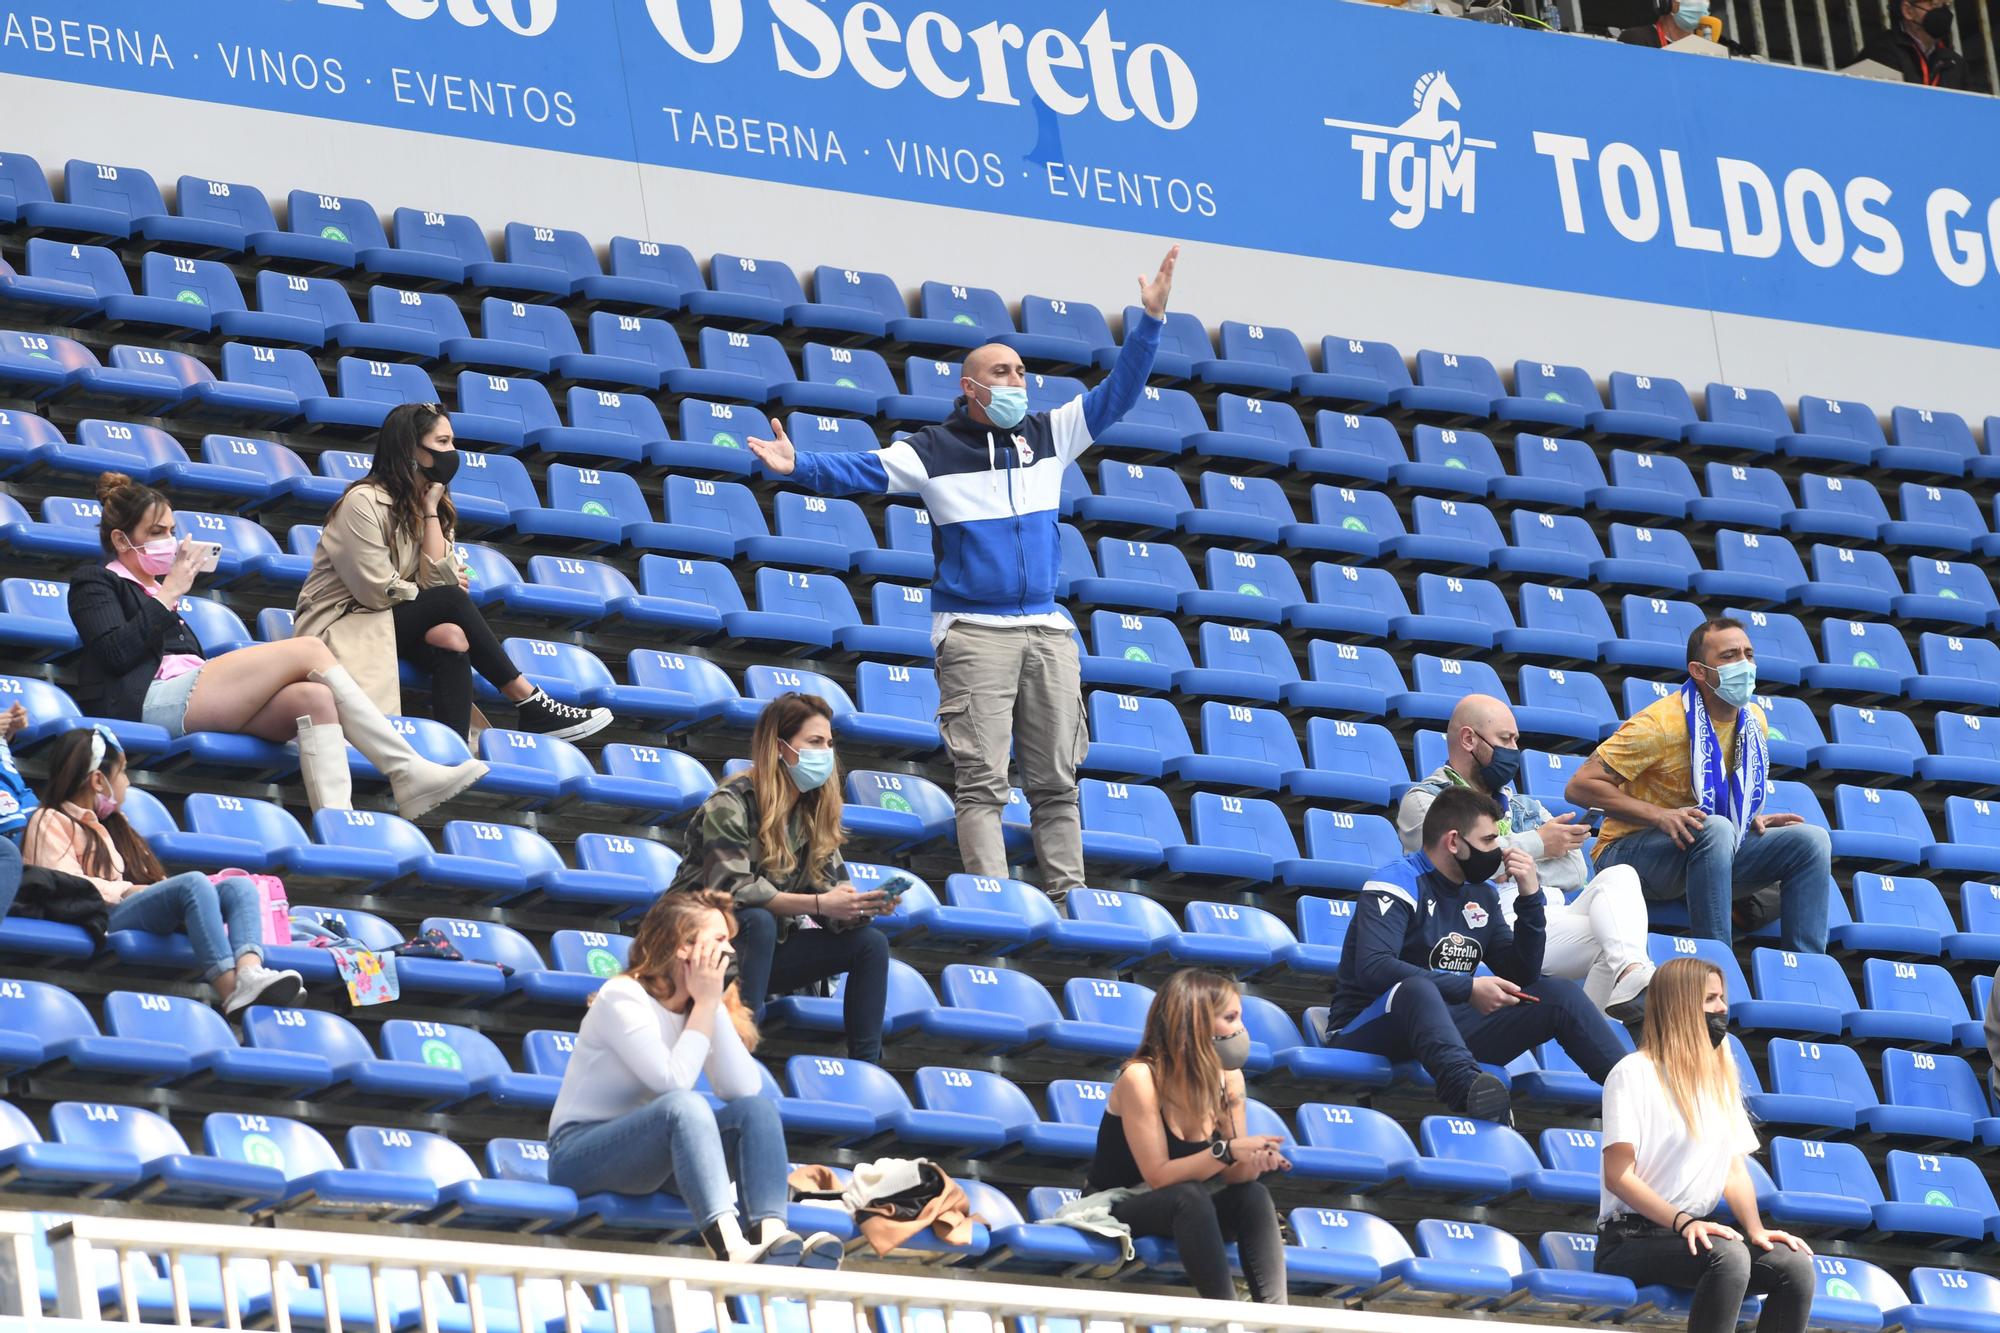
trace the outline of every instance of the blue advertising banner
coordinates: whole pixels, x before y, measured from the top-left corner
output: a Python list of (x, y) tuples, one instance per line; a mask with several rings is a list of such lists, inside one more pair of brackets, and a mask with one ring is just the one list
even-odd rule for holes
[(1631, 48), (1320, 0), (1263, 0), (1248, 8), (1191, 0), (492, 0), (44, 0), (0, 6), (0, 71), (1033, 218), (1570, 291), (2000, 347), (2000, 101)]

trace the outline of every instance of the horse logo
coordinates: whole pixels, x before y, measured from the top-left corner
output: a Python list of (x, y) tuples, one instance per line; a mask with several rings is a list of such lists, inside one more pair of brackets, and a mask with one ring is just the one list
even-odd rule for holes
[(1420, 225), (1428, 213), (1442, 209), (1452, 199), (1463, 214), (1475, 211), (1476, 149), (1495, 149), (1496, 141), (1466, 136), (1457, 113), (1463, 111), (1460, 95), (1443, 69), (1423, 72), (1414, 82), (1410, 98), (1415, 112), (1395, 125), (1327, 117), (1322, 120), (1326, 126), (1351, 131), (1350, 145), (1360, 157), (1362, 201), (1374, 202), (1385, 191), (1397, 206), (1389, 221), (1405, 230)]
[(1412, 100), (1418, 110), (1396, 128), (1395, 132), (1411, 138), (1446, 142), (1448, 155), (1455, 160), (1461, 148), (1461, 127), (1457, 119), (1445, 120), (1441, 118), (1439, 108), (1442, 103), (1455, 111), (1462, 109), (1459, 99), (1444, 71), (1438, 70), (1421, 75), (1414, 85)]

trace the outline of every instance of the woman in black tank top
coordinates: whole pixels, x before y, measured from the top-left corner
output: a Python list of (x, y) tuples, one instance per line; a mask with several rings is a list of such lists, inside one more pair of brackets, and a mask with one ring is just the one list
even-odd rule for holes
[(1141, 1191), (1117, 1201), (1110, 1211), (1136, 1235), (1171, 1237), (1195, 1290), (1204, 1298), (1233, 1301), (1237, 1293), (1224, 1246), (1235, 1240), (1253, 1301), (1282, 1304), (1287, 1300), (1284, 1253), (1275, 1206), (1260, 1179), (1266, 1172), (1290, 1169), (1276, 1138), (1245, 1134), (1242, 1066), (1250, 1044), (1241, 1022), (1241, 997), (1232, 981), (1218, 973), (1189, 969), (1174, 973), (1158, 991), (1149, 1010), (1139, 1050), (1125, 1066), (1110, 1093), (1086, 1183), (1087, 1194), (1116, 1189)]

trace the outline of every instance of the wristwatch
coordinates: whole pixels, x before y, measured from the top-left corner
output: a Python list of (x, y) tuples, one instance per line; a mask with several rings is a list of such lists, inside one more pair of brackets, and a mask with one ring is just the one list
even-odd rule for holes
[(1210, 1141), (1208, 1146), (1211, 1154), (1215, 1159), (1225, 1164), (1233, 1164), (1235, 1160), (1227, 1138), (1219, 1136)]

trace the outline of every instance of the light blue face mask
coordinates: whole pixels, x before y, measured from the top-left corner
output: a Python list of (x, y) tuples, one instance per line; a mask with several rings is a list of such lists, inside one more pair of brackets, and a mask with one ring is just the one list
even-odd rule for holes
[(1698, 26), (1700, 20), (1708, 16), (1710, 12), (1710, 5), (1707, 0), (1681, 0), (1675, 12), (1675, 19), (1678, 26), (1684, 30), (1691, 32)]
[(786, 766), (797, 789), (802, 793), (818, 789), (830, 779), (835, 767), (835, 754), (831, 748), (796, 751), (798, 760)]
[(1716, 677), (1713, 689), (1717, 695), (1725, 704), (1740, 709), (1749, 703), (1755, 693), (1756, 679), (1756, 669), (1753, 661), (1739, 660), (1714, 669)]
[(990, 398), (983, 410), (992, 424), (1002, 429), (1010, 429), (1020, 423), (1027, 414), (1027, 397), (1025, 388), (1017, 386), (990, 386), (981, 384), (977, 381), (969, 381), (978, 387), (987, 389)]

